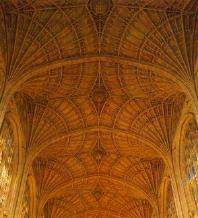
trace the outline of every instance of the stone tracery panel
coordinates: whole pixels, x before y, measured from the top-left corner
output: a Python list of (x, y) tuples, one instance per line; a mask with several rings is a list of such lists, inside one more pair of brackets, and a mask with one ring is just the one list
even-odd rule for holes
[(30, 216), (30, 201), (31, 203), (30, 194), (30, 190), (29, 185), (30, 184), (26, 183), (26, 186), (24, 194), (23, 199), (21, 210), (20, 218), (29, 218)]
[(173, 191), (170, 183), (167, 190), (167, 209), (166, 207), (167, 211), (167, 218), (178, 218), (177, 214), (174, 200)]
[(198, 210), (198, 126), (196, 120), (193, 118), (187, 123), (183, 141), (184, 145), (185, 166), (186, 180), (186, 184), (188, 188), (189, 189), (193, 200)]
[(4, 120), (0, 135), (0, 209), (5, 207), (9, 192), (12, 178), (13, 161), (14, 145), (14, 139), (13, 132), (8, 121)]

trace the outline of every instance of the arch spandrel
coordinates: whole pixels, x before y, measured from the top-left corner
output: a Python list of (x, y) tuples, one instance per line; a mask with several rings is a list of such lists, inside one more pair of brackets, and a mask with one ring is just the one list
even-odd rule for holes
[[(135, 133), (138, 129), (138, 133), (143, 137), (147, 138), (159, 146), (166, 150), (171, 150), (171, 138), (173, 138), (173, 134), (177, 126), (177, 122), (181, 112), (184, 102), (184, 98), (183, 94), (178, 96), (170, 96), (169, 98), (161, 99), (153, 99), (149, 101), (140, 100), (136, 100), (128, 101), (123, 106), (117, 114), (114, 125), (118, 128), (124, 130), (129, 130)], [(166, 129), (166, 125), (170, 124), (169, 129)]]
[(41, 103), (35, 103), (32, 98), (26, 95), (22, 95), (18, 94), (15, 97), (16, 105), (17, 103), (18, 116), (20, 120), (22, 129), (23, 129), (23, 133), (22, 133), (26, 139), (26, 150), (29, 150), (32, 146), (37, 145), (38, 145), (43, 142), (50, 139), (50, 137), (52, 137), (60, 134), (61, 133), (66, 133), (67, 129), (67, 127), (64, 119), (59, 116), (58, 113), (47, 107), (47, 102), (45, 101)]

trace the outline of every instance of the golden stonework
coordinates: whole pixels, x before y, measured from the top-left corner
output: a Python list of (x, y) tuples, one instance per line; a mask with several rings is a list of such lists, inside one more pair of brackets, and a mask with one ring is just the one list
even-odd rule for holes
[(198, 214), (198, 55), (198, 0), (0, 0), (0, 217), (17, 218), (197, 218)]

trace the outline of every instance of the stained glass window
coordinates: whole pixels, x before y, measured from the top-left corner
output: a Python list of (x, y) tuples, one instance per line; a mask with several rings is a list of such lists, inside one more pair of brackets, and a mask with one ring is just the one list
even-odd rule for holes
[(175, 203), (173, 195), (173, 193), (172, 189), (171, 184), (169, 184), (167, 192), (167, 218), (176, 218), (178, 217), (176, 211)]
[(188, 188), (189, 188), (192, 195), (192, 197), (198, 209), (198, 127), (196, 122), (195, 119), (192, 119), (187, 125), (185, 135), (185, 141), (184, 139), (185, 145), (185, 158), (186, 166), (187, 182)]
[(4, 121), (0, 134), (0, 208), (3, 208), (6, 202), (8, 195), (12, 177), (12, 164), (13, 164), (14, 140), (13, 133), (9, 124), (7, 121)]
[(21, 217), (19, 218), (29, 218), (30, 216), (29, 217), (30, 211), (30, 192), (28, 183), (27, 182), (25, 191), (24, 193), (22, 205), (21, 212)]

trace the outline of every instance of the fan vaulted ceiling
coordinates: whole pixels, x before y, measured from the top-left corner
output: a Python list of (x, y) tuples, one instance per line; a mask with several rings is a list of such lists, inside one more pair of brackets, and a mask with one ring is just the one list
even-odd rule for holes
[[(0, 64), (6, 73), (1, 76), (1, 83), (14, 90), (14, 99), (25, 141), (26, 153), (32, 164), (32, 173), (35, 178), (39, 202), (39, 215), (54, 218), (78, 217), (99, 218), (107, 217), (114, 218), (151, 218), (152, 214), (158, 211), (157, 203), (160, 186), (166, 174), (166, 164), (169, 160), (172, 150), (172, 143), (186, 97), (196, 95), (189, 87), (193, 87), (196, 76), (197, 46), (198, 33), (197, 22), (198, 0), (55, 0), (11, 0), (1, 2), (0, 23), (1, 27), (0, 38), (1, 49)], [(1, 89), (2, 93), (6, 91)]]

